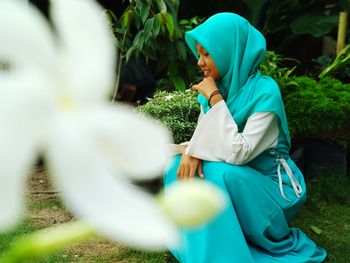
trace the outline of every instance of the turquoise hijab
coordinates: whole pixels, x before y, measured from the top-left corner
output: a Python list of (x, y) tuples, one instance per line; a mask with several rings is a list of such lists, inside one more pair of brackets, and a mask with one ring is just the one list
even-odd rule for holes
[[(275, 81), (271, 78), (266, 76), (261, 76), (258, 66), (263, 59), (266, 52), (266, 44), (265, 39), (261, 33), (249, 24), (247, 20), (236, 14), (232, 13), (219, 13), (212, 16), (199, 26), (185, 34), (185, 40), (193, 53), (198, 60), (196, 46), (197, 41), (211, 55), (219, 71), (220, 78), (217, 82), (218, 87), (223, 96), (229, 110), (238, 126), (240, 131), (242, 131), (248, 118), (253, 114), (257, 112), (274, 112), (279, 119), (280, 135), (279, 141), (284, 143), (279, 148), (284, 148), (286, 155), (289, 151), (290, 143), (290, 139), (287, 121), (283, 104), (279, 88)], [(208, 100), (200, 94), (197, 99), (201, 105), (204, 112), (209, 111)]]

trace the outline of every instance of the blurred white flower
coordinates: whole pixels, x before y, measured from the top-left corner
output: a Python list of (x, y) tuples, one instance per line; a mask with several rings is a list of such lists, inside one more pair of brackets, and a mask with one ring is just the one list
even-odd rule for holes
[[(159, 174), (168, 155), (166, 146), (170, 141), (170, 134), (154, 121), (139, 115), (126, 108), (108, 103), (107, 98), (114, 83), (115, 57), (110, 31), (100, 8), (93, 0), (51, 0), (51, 11), (52, 29), (39, 11), (30, 5), (11, 0), (0, 0), (0, 64), (5, 65), (0, 72), (0, 231), (15, 224), (23, 213), (24, 207), (23, 197), (25, 180), (38, 156), (44, 156), (49, 170), (67, 205), (74, 214), (105, 235), (128, 244), (148, 248), (175, 247), (178, 239), (178, 232), (173, 223), (183, 226), (192, 226), (209, 220), (224, 207), (224, 199), (218, 189), (203, 182), (185, 182), (172, 187), (156, 202), (153, 197), (130, 183), (129, 178), (146, 179)], [(57, 231), (53, 231), (55, 237), (48, 235), (49, 242), (61, 242), (62, 236), (56, 236)], [(80, 238), (69, 232), (68, 239)]]
[(222, 191), (212, 184), (201, 179), (195, 179), (193, 180), (185, 181), (178, 184), (173, 184), (167, 188), (165, 193), (159, 197), (160, 204), (168, 216), (178, 225), (182, 227), (189, 228), (197, 227), (207, 222), (212, 219), (222, 210), (227, 206), (226, 198)]
[(113, 87), (116, 56), (107, 23), (101, 15), (102, 9), (92, 0), (51, 0), (51, 18), (53, 24), (51, 29), (44, 17), (33, 6), (11, 0), (0, 0), (0, 61), (10, 67), (0, 73), (0, 229), (4, 229), (18, 221), (24, 210), (23, 194), (26, 176), (39, 155), (44, 156), (49, 170), (67, 205), (77, 217), (81, 218), (103, 234), (131, 245), (153, 248), (175, 245), (177, 238), (177, 230), (165, 216), (152, 197), (133, 186), (124, 175), (140, 178), (158, 175), (167, 157), (166, 145), (170, 140), (169, 134), (153, 121), (140, 116), (123, 107), (111, 106), (107, 101), (110, 89)]

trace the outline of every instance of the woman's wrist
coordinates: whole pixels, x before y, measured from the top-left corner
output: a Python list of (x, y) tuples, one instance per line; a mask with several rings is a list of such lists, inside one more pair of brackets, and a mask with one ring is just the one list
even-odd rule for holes
[(208, 104), (211, 108), (212, 107), (217, 103), (222, 100), (223, 100), (223, 98), (220, 91), (218, 90), (214, 90), (209, 96), (208, 100)]
[(212, 107), (219, 102), (223, 100), (223, 98), (221, 94), (218, 94), (213, 97), (212, 98), (210, 101), (210, 107)]

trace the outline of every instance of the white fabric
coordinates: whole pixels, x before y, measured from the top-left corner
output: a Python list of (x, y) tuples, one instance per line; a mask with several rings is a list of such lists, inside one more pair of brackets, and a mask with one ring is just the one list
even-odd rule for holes
[[(203, 160), (212, 161), (221, 161), (237, 165), (243, 165), (251, 160), (267, 149), (276, 147), (278, 142), (279, 131), (276, 114), (269, 112), (258, 112), (249, 117), (242, 133), (239, 133), (238, 128), (224, 101), (215, 104), (205, 115), (202, 110), (198, 120), (198, 124), (194, 133), (190, 141), (177, 146), (178, 153), (182, 153), (186, 148), (186, 154), (190, 155)], [(280, 191), (282, 196), (285, 200), (290, 201), (286, 196), (283, 190), (283, 186), (281, 171), (281, 166), (284, 168), (291, 182), (295, 195), (299, 198), (302, 191), (301, 185), (295, 178), (290, 168), (285, 159), (277, 159), (278, 164), (277, 171)]]
[(283, 190), (282, 177), (280, 169), (281, 169), (281, 165), (285, 170), (291, 182), (295, 194), (299, 199), (301, 192), (302, 194), (302, 188), (300, 184), (296, 179), (293, 174), (291, 169), (285, 159), (282, 158), (275, 161), (279, 162), (279, 163), (277, 167), (277, 171), (279, 183), (279, 188), (282, 196), (285, 200), (289, 201), (291, 200), (287, 198)]
[(204, 115), (200, 119), (197, 127), (186, 149), (186, 154), (190, 155), (203, 160), (214, 161), (221, 161), (238, 165), (242, 165), (248, 162), (257, 156), (266, 149), (276, 147), (279, 131), (276, 116), (270, 112), (258, 112), (249, 117), (242, 133), (238, 133), (238, 128), (224, 101), (221, 101), (216, 104)]

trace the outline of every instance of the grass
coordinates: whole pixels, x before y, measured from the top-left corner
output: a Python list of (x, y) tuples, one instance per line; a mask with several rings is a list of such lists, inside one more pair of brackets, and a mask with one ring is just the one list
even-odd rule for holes
[[(350, 262), (350, 251), (349, 247), (350, 243), (350, 185), (349, 178), (328, 173), (309, 180), (307, 185), (309, 194), (308, 199), (303, 208), (293, 221), (292, 225), (300, 228), (318, 245), (326, 249), (328, 253), (328, 257), (326, 262), (342, 263), (346, 263)], [(311, 227), (316, 226), (322, 233), (316, 233)]]
[(28, 206), (29, 206), (29, 209), (43, 209), (48, 208), (46, 209), (51, 209), (56, 210), (54, 209), (62, 208), (64, 205), (62, 201), (63, 200), (58, 199), (54, 197), (50, 199), (48, 199), (37, 201), (30, 202)]
[[(308, 180), (308, 199), (303, 208), (297, 216), (292, 222), (292, 226), (299, 227), (317, 244), (327, 250), (328, 254), (327, 263), (345, 263), (350, 262), (350, 202), (349, 179), (345, 177), (327, 176), (323, 176)], [(140, 262), (151, 263), (155, 262), (158, 263), (173, 262), (168, 252), (147, 252), (133, 249), (99, 238), (86, 243), (80, 243), (76, 245), (57, 252), (41, 260), (27, 261), (27, 263), (90, 262), (98, 263), (107, 262), (125, 262), (136, 263)], [(32, 232), (43, 226), (32, 219), (27, 218), (14, 229), (5, 233), (0, 234), (0, 254), (11, 246), (12, 242), (18, 237)], [(55, 197), (43, 200), (36, 200), (29, 202), (29, 209), (37, 211), (41, 209), (52, 210), (65, 209), (61, 200)], [(315, 229), (322, 232), (315, 231)]]
[(13, 240), (20, 236), (30, 233), (36, 230), (36, 229), (33, 225), (31, 220), (27, 219), (26, 219), (13, 229), (7, 232), (0, 234), (0, 252), (4, 251), (9, 248), (10, 245), (12, 244)]
[[(349, 248), (350, 242), (350, 206), (320, 202), (316, 205), (311, 203), (306, 204), (297, 217), (293, 220), (293, 225), (299, 227), (318, 245), (326, 249), (328, 253), (328, 258), (326, 262), (342, 263), (346, 263), (350, 262), (350, 252)], [(312, 230), (311, 226), (315, 226), (322, 232), (318, 234)]]

